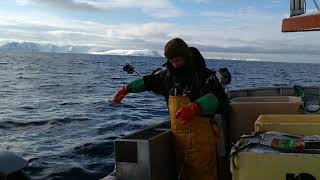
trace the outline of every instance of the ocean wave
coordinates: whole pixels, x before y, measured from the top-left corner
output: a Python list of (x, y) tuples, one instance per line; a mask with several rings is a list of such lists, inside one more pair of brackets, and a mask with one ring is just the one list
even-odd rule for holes
[(113, 152), (113, 142), (111, 141), (107, 141), (109, 142), (104, 142), (88, 143), (78, 146), (74, 147), (72, 151), (72, 152), (68, 153), (76, 156), (77, 155), (83, 155), (91, 157), (106, 157), (112, 154)]
[(69, 117), (61, 118), (57, 118), (49, 120), (49, 124), (52, 125), (63, 125), (65, 124), (80, 121), (78, 122), (84, 121), (88, 121), (92, 120), (91, 118), (81, 117), (75, 117), (71, 116)]
[(3, 129), (8, 129), (6, 130), (13, 128), (25, 127), (36, 126), (42, 126), (48, 124), (48, 122), (46, 121), (33, 121), (29, 122), (13, 121), (2, 121), (0, 125), (0, 128)]

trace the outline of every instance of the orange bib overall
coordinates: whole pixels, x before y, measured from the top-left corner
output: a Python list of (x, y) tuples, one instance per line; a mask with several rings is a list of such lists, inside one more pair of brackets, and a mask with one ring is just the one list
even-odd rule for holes
[(175, 150), (176, 158), (176, 166), (177, 170), (180, 180), (218, 180), (217, 145), (219, 137), (219, 134), (217, 126), (210, 123), (209, 118), (203, 117), (198, 116), (193, 118), (190, 122), (186, 124), (182, 124), (181, 120), (175, 118), (176, 112), (181, 108), (190, 103), (189, 99), (185, 96), (170, 96), (168, 102), (169, 111), (170, 113), (171, 127), (174, 139)]

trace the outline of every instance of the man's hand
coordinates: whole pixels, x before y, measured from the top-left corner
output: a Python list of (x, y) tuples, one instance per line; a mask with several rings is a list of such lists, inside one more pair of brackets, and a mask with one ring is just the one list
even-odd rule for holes
[(195, 103), (191, 103), (187, 105), (177, 111), (176, 115), (176, 119), (180, 119), (184, 122), (182, 123), (185, 124), (191, 121), (194, 116), (200, 115), (201, 111), (200, 107)]
[(124, 86), (120, 89), (118, 90), (112, 101), (114, 103), (121, 103), (122, 99), (128, 94), (128, 86), (126, 85)]

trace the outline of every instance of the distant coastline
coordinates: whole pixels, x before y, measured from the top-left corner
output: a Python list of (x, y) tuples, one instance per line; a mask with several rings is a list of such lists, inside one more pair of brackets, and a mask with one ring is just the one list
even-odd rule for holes
[[(144, 49), (115, 49), (102, 47), (82, 46), (73, 46), (71, 45), (59, 46), (51, 44), (43, 44), (31, 42), (10, 42), (0, 46), (0, 53), (53, 53), (84, 54), (99, 55), (122, 56), (132, 56), (151, 57), (155, 57), (164, 58), (163, 54), (164, 53), (156, 50)], [(221, 60), (238, 61), (261, 62), (272, 62), (295, 63), (320, 63), (319, 59), (319, 55), (313, 54), (288, 54), (280, 53), (276, 54), (272, 53), (245, 53), (207, 52), (199, 48), (206, 60)]]
[(10, 42), (0, 46), (0, 52), (14, 52), (31, 53), (35, 52), (54, 53), (64, 53), (83, 54), (106, 55), (113, 55), (134, 56), (138, 56), (159, 57), (163, 57), (160, 53), (154, 50), (142, 49), (143, 50), (137, 49), (108, 49), (100, 47), (80, 46), (74, 46), (70, 45), (64, 46), (59, 46), (51, 44), (41, 44), (30, 42)]

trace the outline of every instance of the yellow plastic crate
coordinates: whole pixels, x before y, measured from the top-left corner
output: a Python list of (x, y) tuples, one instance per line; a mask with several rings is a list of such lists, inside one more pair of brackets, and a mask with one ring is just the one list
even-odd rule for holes
[(314, 135), (320, 135), (320, 115), (260, 115), (256, 122), (255, 123), (255, 130), (256, 132), (261, 131), (275, 131), (287, 133), (297, 135), (309, 136)]
[(320, 173), (319, 169), (320, 159), (320, 154), (304, 154), (282, 153), (265, 153), (245, 152), (241, 152), (230, 159), (230, 163), (233, 180), (300, 180), (296, 175), (302, 174), (305, 176), (313, 177), (313, 179), (320, 179)]

